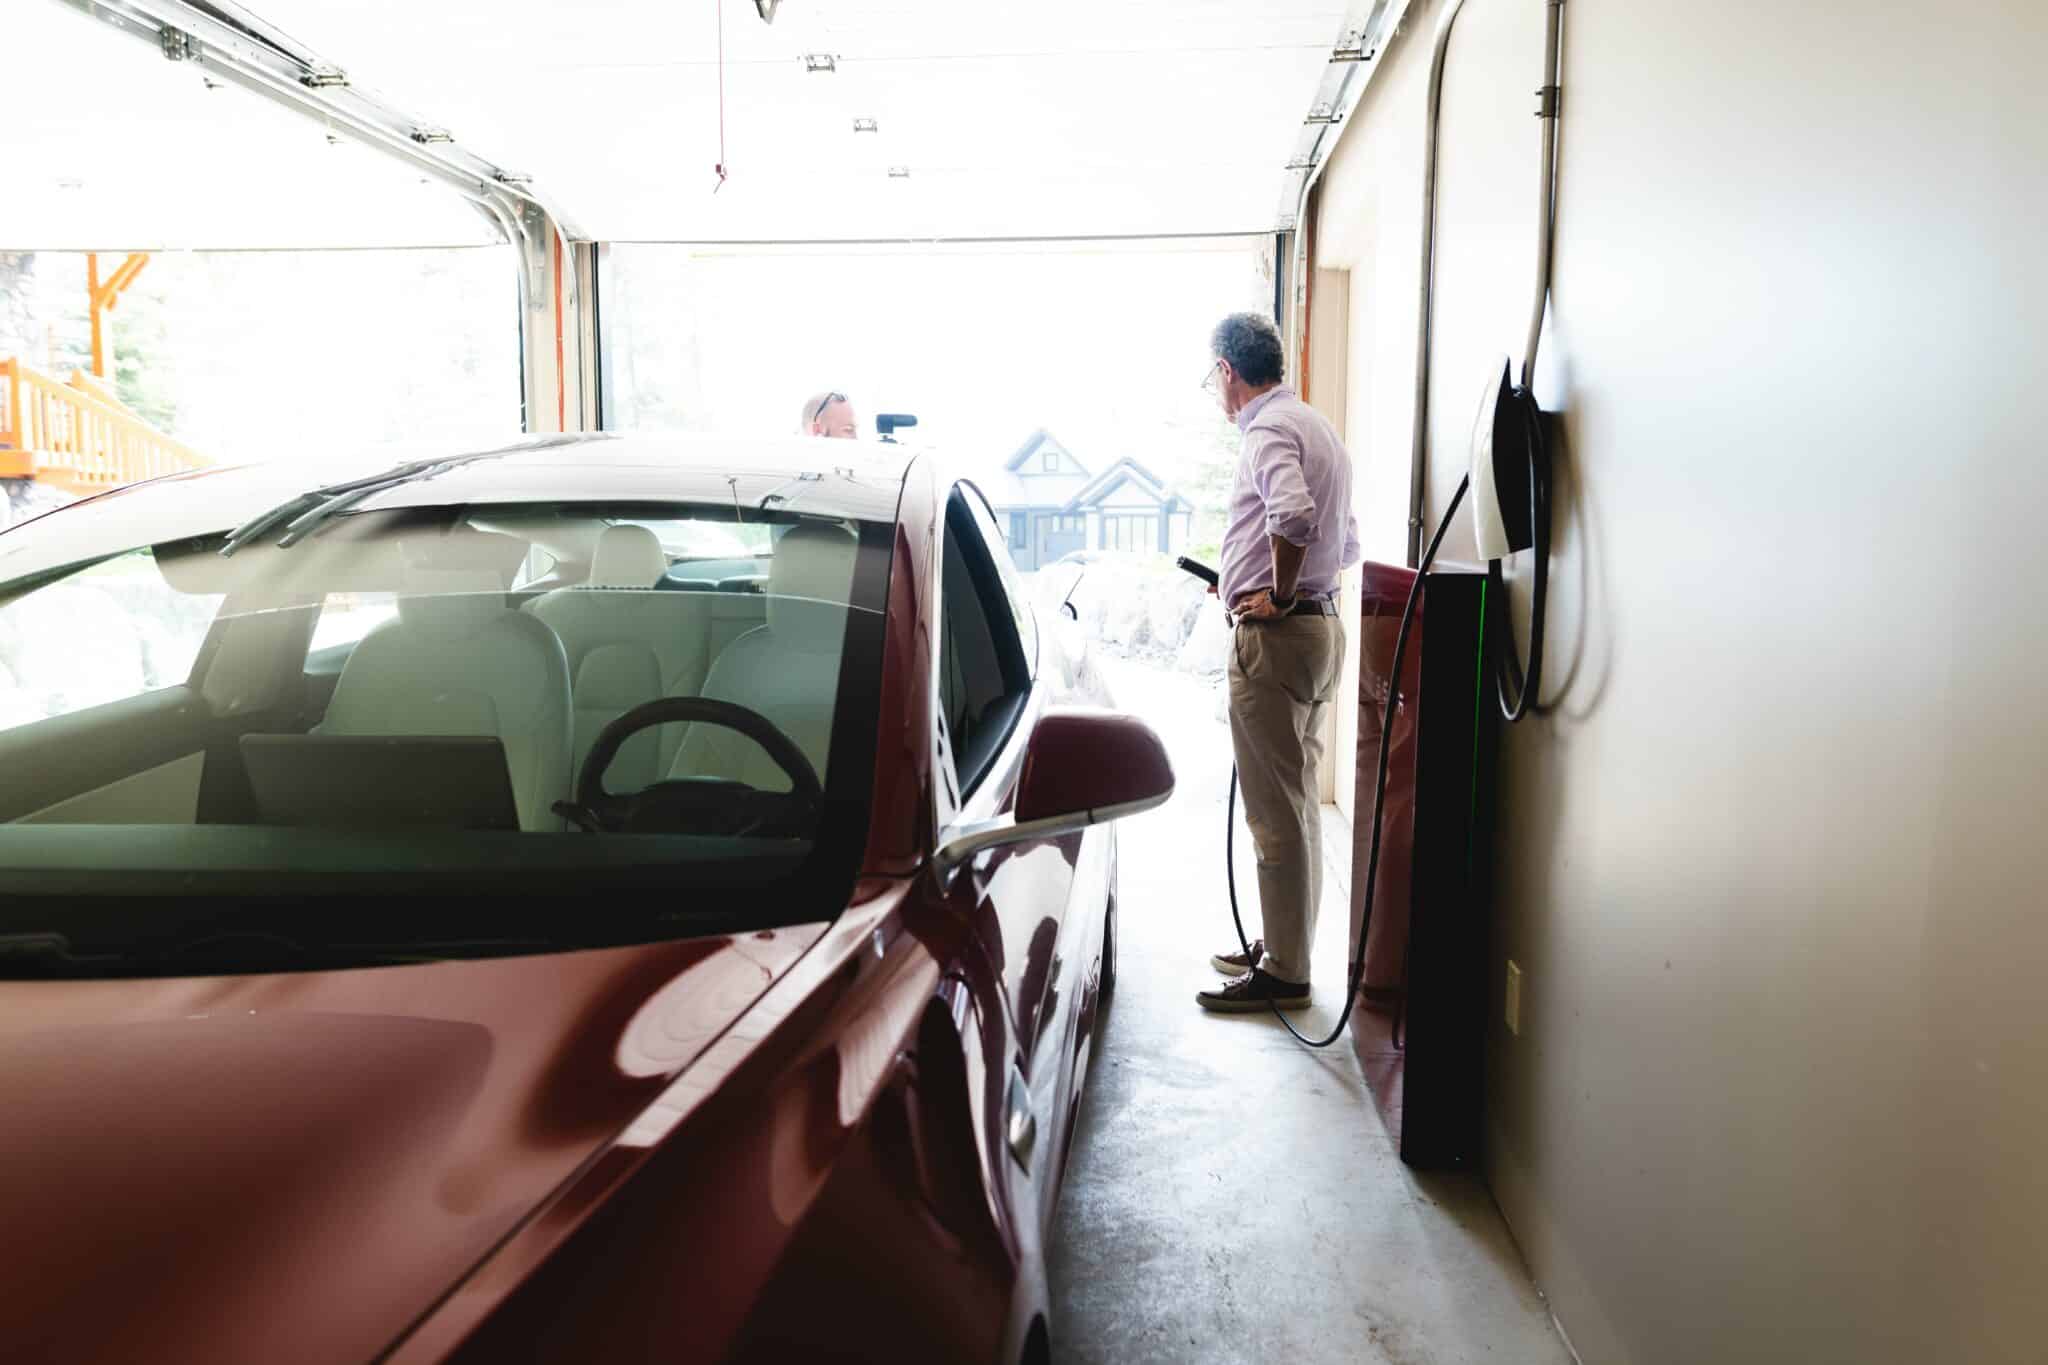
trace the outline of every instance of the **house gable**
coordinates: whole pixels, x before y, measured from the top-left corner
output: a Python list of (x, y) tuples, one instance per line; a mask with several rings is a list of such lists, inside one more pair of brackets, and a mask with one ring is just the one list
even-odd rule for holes
[(1004, 469), (1026, 480), (1046, 478), (1079, 479), (1086, 480), (1090, 475), (1088, 468), (1048, 431), (1039, 428), (1005, 462)]
[(1067, 505), (1070, 510), (1091, 509), (1110, 511), (1180, 511), (1190, 505), (1137, 461), (1125, 457), (1076, 493)]

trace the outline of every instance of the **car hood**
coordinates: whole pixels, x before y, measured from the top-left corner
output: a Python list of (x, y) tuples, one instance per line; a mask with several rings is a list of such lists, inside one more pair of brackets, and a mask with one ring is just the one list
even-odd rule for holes
[(0, 1339), (16, 1359), (362, 1362), (384, 1351), (544, 1199), (637, 1115), (816, 940), (822, 924), (745, 935), (543, 956), (269, 976), (0, 984), (0, 1201), (8, 1234), (0, 1243)]

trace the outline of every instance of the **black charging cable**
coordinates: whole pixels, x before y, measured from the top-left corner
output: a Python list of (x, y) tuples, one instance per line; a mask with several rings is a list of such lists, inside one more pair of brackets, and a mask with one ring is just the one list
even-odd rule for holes
[[(1345, 1002), (1329, 1035), (1314, 1040), (1297, 1029), (1275, 1002), (1268, 1002), (1276, 1019), (1299, 1041), (1312, 1048), (1327, 1048), (1340, 1037), (1355, 1007), (1363, 983), (1365, 954), (1372, 914), (1381, 844), (1382, 814), (1387, 787), (1394, 715), (1399, 696), (1401, 670), (1417, 603), (1429, 569), (1454, 516), (1469, 488), (1469, 474), (1457, 487), (1417, 570), (1403, 609), (1388, 676), (1388, 692), (1383, 714), (1372, 810), (1372, 833), (1365, 875), (1365, 892), (1355, 953), (1351, 961)], [(1238, 771), (1233, 763), (1227, 806), (1225, 847), (1228, 894), (1240, 951), (1250, 960), (1251, 950), (1243, 922), (1236, 889), (1234, 857)]]
[(1488, 561), (1489, 595), (1500, 615), (1496, 644), (1496, 686), (1502, 716), (1510, 723), (1520, 722), (1537, 704), (1540, 685), (1547, 600), (1547, 570), (1550, 557), (1551, 465), (1542, 412), (1527, 387), (1517, 387), (1507, 396), (1520, 418), (1519, 425), (1528, 464), (1532, 548), (1534, 552), (1529, 657), (1525, 672), (1515, 643), (1510, 598), (1502, 573), (1502, 560)]

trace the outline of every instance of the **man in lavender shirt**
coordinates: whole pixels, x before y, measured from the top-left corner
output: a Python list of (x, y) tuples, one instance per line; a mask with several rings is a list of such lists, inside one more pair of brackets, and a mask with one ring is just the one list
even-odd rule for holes
[(1255, 843), (1263, 934), (1247, 955), (1235, 948), (1211, 960), (1231, 980), (1196, 997), (1205, 1009), (1226, 1012), (1303, 1008), (1310, 1003), (1310, 955), (1322, 886), (1318, 767), (1326, 715), (1340, 676), (1346, 636), (1335, 603), (1340, 574), (1360, 558), (1352, 501), (1353, 463), (1331, 424), (1282, 383), (1284, 363), (1281, 341), (1271, 321), (1255, 314), (1233, 314), (1217, 326), (1210, 343), (1214, 361), (1208, 382), (1243, 435), (1223, 545), (1218, 589), (1236, 624), (1229, 670), (1229, 716), (1246, 816)]

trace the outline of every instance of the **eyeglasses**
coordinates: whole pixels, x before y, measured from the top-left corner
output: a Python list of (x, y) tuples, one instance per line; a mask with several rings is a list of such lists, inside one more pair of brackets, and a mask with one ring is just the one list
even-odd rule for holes
[(1220, 358), (1212, 362), (1201, 386), (1204, 392), (1213, 394), (1218, 391), (1220, 380), (1220, 370), (1222, 363)]
[(820, 401), (816, 411), (811, 414), (807, 424), (814, 424), (822, 421), (825, 411), (835, 402), (845, 402), (850, 401), (846, 395), (835, 391), (829, 393)]

